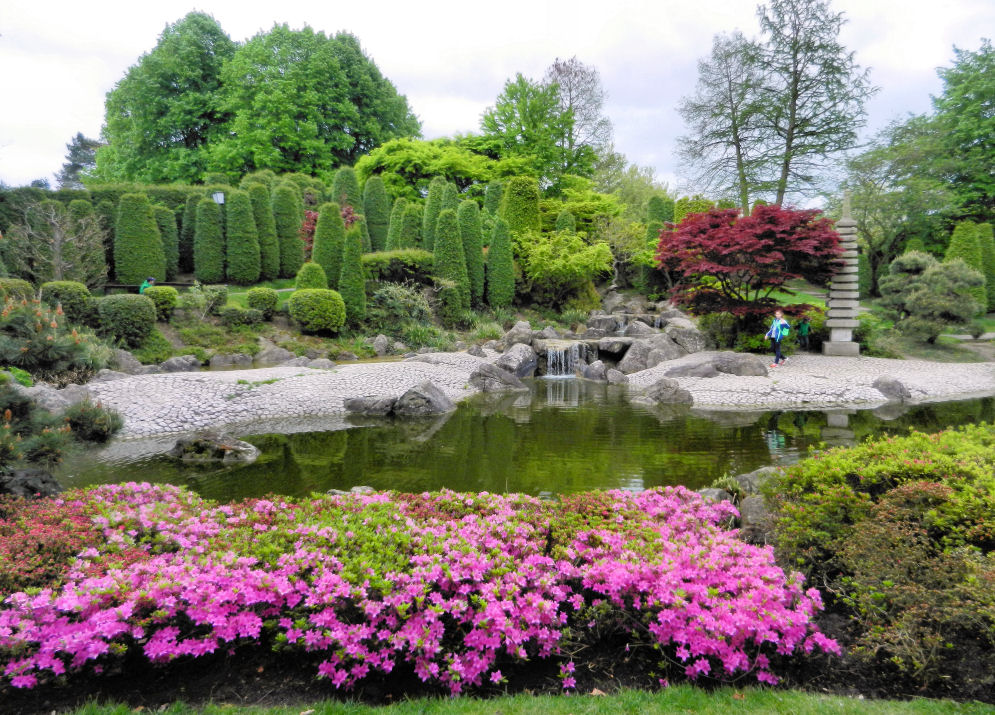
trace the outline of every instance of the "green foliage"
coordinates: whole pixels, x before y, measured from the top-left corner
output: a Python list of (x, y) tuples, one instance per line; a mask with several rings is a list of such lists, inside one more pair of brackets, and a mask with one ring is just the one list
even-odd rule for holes
[(476, 201), (468, 199), (461, 202), (458, 209), (457, 216), (466, 264), (470, 294), (470, 304), (475, 306), (481, 304), (483, 298), (485, 277), (484, 272), (484, 260), (482, 244), (482, 230), (479, 210)]
[(511, 238), (507, 223), (500, 218), (495, 221), (486, 261), (486, 292), (488, 305), (492, 308), (501, 308), (510, 306), (514, 298), (515, 288), (515, 274)]
[(365, 278), (362, 267), (362, 235), (355, 224), (345, 232), (342, 263), (338, 284), (341, 297), (345, 305), (346, 317), (350, 325), (359, 325), (366, 317), (366, 307)]
[(190, 194), (185, 202), (182, 217), (182, 221), (178, 235), (178, 271), (185, 273), (193, 272), (194, 266), (194, 247), (197, 206), (202, 197), (195, 194)]
[(982, 263), (986, 280), (987, 304), (987, 311), (995, 311), (995, 234), (991, 223), (982, 223), (977, 225), (977, 235), (982, 253)]
[(293, 277), (304, 261), (304, 246), (299, 237), (299, 231), (304, 215), (304, 209), (299, 192), (293, 183), (284, 181), (277, 185), (272, 194), (272, 209), (279, 247), (280, 261), (280, 277)]
[(872, 276), (871, 267), (867, 257), (864, 253), (859, 253), (857, 263), (858, 271), (857, 275), (858, 279), (858, 290), (861, 296), (871, 296), (872, 284)]
[(400, 283), (409, 282), (426, 285), (431, 283), (431, 277), (433, 273), (433, 254), (427, 252), (420, 249), (409, 248), (383, 252), (364, 254), (361, 259), (364, 273), (367, 281)]
[(577, 229), (576, 217), (567, 209), (562, 209), (557, 215), (554, 227), (554, 231), (569, 231), (567, 232), (575, 233)]
[(146, 194), (133, 193), (122, 196), (118, 208), (115, 236), (114, 251), (115, 274), (119, 282), (137, 285), (144, 281), (147, 276), (153, 276), (160, 281), (165, 280), (165, 257), (162, 242), (151, 205)]
[(503, 183), (496, 181), (492, 181), (487, 184), (484, 195), (483, 210), (491, 215), (496, 217), (499, 213), (502, 202), (503, 188)]
[(173, 347), (158, 329), (153, 329), (141, 342), (139, 345), (131, 350), (132, 355), (141, 363), (145, 365), (161, 363), (173, 356)]
[(448, 283), (455, 287), (458, 297), (450, 307), (458, 306), (459, 311), (467, 311), (470, 306), (470, 287), (466, 261), (456, 212), (451, 209), (445, 209), (440, 212), (436, 227), (436, 239), (433, 259), (435, 275), (442, 281), (444, 286)]
[[(310, 333), (337, 333), (345, 323), (347, 314), (347, 307), (342, 296), (334, 290), (312, 289), (296, 290), (287, 301), (289, 315), (300, 324), (303, 332)], [(347, 241), (351, 241), (355, 244), (356, 236), (351, 237), (347, 235)]]
[(612, 252), (606, 243), (586, 244), (578, 234), (567, 232), (557, 232), (545, 235), (531, 232), (518, 237), (515, 246), (532, 301), (554, 308), (560, 308), (572, 294), (584, 288), (584, 284), (612, 270)]
[(428, 250), (425, 246), (422, 234), (423, 220), (423, 208), (421, 204), (413, 203), (409, 203), (405, 210), (399, 238), (399, 243), (398, 248), (421, 248)]
[(360, 233), (362, 240), (362, 249), (364, 254), (372, 251), (371, 241), (365, 217), (360, 214), (355, 216), (354, 227), (357, 228)]
[(89, 290), (84, 284), (72, 281), (53, 281), (42, 284), (40, 288), (41, 301), (53, 308), (60, 304), (68, 322), (78, 325), (87, 324), (93, 317), (93, 299)]
[(65, 383), (67, 377), (80, 376), (84, 380), (106, 364), (106, 354), (92, 335), (78, 330), (70, 325), (65, 315), (36, 300), (13, 299), (7, 298), (0, 313), (0, 364), (21, 368), (31, 373), (35, 378)]
[(675, 205), (675, 201), (666, 195), (654, 194), (648, 198), (646, 206), (646, 218), (647, 222), (659, 222), (661, 225), (665, 223), (674, 221)]
[(239, 184), (239, 188), (249, 191), (252, 184), (258, 183), (264, 185), (270, 192), (280, 180), (275, 172), (269, 169), (262, 169), (245, 174), (242, 178)]
[(219, 310), (219, 319), (222, 324), (228, 327), (245, 326), (256, 325), (262, 322), (264, 318), (262, 311), (252, 308), (245, 308), (235, 305), (226, 305)]
[(401, 244), (401, 235), (404, 216), (408, 203), (407, 198), (401, 197), (396, 199), (390, 213), (388, 229), (385, 250), (392, 251), (401, 248), (408, 248), (414, 246), (406, 246)]
[(31, 300), (35, 294), (34, 288), (28, 281), (17, 278), (0, 278), (0, 296), (7, 298), (15, 298), (27, 300)]
[(260, 280), (272, 280), (278, 277), (280, 273), (280, 248), (276, 228), (270, 191), (266, 184), (258, 182), (248, 184), (248, 191), (252, 207), (254, 222), (256, 228), (260, 259)]
[(442, 202), (447, 183), (443, 177), (437, 176), (430, 182), (422, 216), (421, 247), (430, 252), (434, 250), (436, 225), (439, 214), (442, 208)]
[(261, 256), (252, 203), (248, 193), (234, 188), (226, 194), (226, 250), (227, 276), (231, 282), (241, 285), (253, 284), (259, 280), (261, 271)]
[(372, 295), (367, 307), (367, 323), (371, 329), (397, 335), (407, 323), (424, 323), (430, 321), (432, 316), (430, 307), (419, 287), (402, 283), (383, 283)]
[(155, 327), (156, 317), (156, 307), (153, 301), (143, 295), (127, 294), (120, 294), (101, 297), (96, 301), (99, 318), (100, 333), (129, 347), (137, 347)]
[(197, 206), (194, 242), (194, 275), (199, 282), (217, 282), (225, 279), (224, 262), (226, 252), (223, 232), (221, 207), (210, 198), (202, 198)]
[(331, 200), (341, 206), (351, 206), (356, 213), (361, 213), (364, 205), (357, 176), (352, 166), (342, 166), (335, 171), (331, 192)]
[[(956, 225), (950, 239), (944, 259), (945, 263), (959, 259), (963, 260), (969, 267), (980, 272), (984, 277), (985, 272), (984, 257), (977, 225), (969, 221), (963, 221)], [(986, 312), (988, 300), (987, 286), (983, 283), (979, 286), (974, 286), (971, 293), (979, 307), (979, 313)]]
[(303, 264), (297, 274), (295, 282), (295, 290), (308, 289), (328, 289), (328, 283), (325, 272), (320, 264), (313, 262), (308, 262)]
[(907, 253), (915, 251), (925, 253), (926, 251), (925, 245), (920, 237), (914, 236), (905, 243), (902, 253)]
[(673, 216), (673, 223), (680, 224), (688, 214), (701, 213), (707, 211), (715, 206), (715, 202), (699, 195), (691, 197), (684, 196), (680, 198), (675, 202)]
[(451, 182), (447, 182), (443, 190), (440, 202), (440, 212), (446, 210), (458, 211), (459, 203), (460, 202), (458, 188)]
[(64, 411), (63, 418), (71, 429), (74, 437), (82, 441), (97, 443), (105, 443), (123, 427), (124, 422), (122, 417), (116, 412), (93, 403), (88, 400), (84, 400), (71, 406)]
[(539, 210), (540, 194), (538, 184), (534, 178), (522, 176), (516, 176), (508, 180), (504, 186), (500, 217), (505, 221), (512, 236), (516, 236), (529, 231), (537, 231), (541, 228)]
[(279, 302), (279, 295), (276, 290), (266, 287), (253, 287), (247, 293), (247, 299), (248, 307), (260, 311), (266, 321), (271, 319), (276, 309)]
[(178, 300), (178, 291), (174, 288), (170, 286), (151, 286), (146, 288), (142, 295), (150, 299), (155, 305), (157, 320), (161, 322), (169, 322)]
[(622, 214), (623, 208), (614, 195), (600, 193), (595, 190), (593, 182), (585, 178), (568, 176), (562, 179), (559, 197), (540, 201), (540, 218), (542, 231), (555, 230), (555, 224), (560, 212), (566, 210), (574, 216), (576, 231), (585, 234), (592, 234), (600, 224)]
[(381, 251), (387, 248), (387, 237), (391, 216), (391, 205), (381, 177), (373, 176), (366, 181), (363, 193), (363, 214), (366, 218), (371, 241), (372, 251)]
[(341, 208), (338, 203), (331, 202), (321, 205), (316, 226), (312, 250), (312, 260), (322, 267), (328, 280), (326, 287), (337, 288), (339, 277), (341, 273), (341, 264), (344, 247), (345, 227), (341, 214)]
[(179, 257), (178, 234), (175, 215), (173, 211), (167, 207), (160, 204), (153, 206), (154, 216), (161, 238), (165, 262), (165, 280), (174, 280), (178, 272)]

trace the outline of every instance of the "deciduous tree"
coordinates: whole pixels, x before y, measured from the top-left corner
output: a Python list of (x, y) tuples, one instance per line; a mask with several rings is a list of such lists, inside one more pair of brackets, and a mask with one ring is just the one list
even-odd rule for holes
[(11, 226), (3, 240), (3, 258), (9, 272), (37, 284), (49, 281), (75, 281), (93, 288), (102, 286), (106, 280), (107, 270), (104, 253), (104, 233), (90, 203), (83, 200), (73, 201), (69, 208), (54, 200), (48, 199), (28, 205), (24, 208), (21, 222)]

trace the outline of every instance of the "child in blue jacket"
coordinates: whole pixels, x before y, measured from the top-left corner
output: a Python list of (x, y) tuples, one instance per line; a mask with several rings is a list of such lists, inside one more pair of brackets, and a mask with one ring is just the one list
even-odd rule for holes
[(777, 367), (786, 360), (781, 353), (781, 340), (788, 335), (790, 328), (788, 322), (784, 320), (782, 311), (779, 309), (775, 311), (774, 318), (769, 329), (764, 337), (772, 341), (775, 357), (771, 367)]

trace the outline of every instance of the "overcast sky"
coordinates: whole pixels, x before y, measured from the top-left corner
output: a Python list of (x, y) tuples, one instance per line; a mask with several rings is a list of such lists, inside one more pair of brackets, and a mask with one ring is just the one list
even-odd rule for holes
[[(739, 29), (749, 36), (758, 35), (755, 0), (504, 0), (500, 2), (421, 2), (257, 0), (191, 0), (59, 1), (5, 0), (0, 15), (0, 181), (16, 186), (56, 174), (64, 160), (67, 142), (78, 132), (97, 138), (103, 121), (105, 95), (142, 54), (153, 49), (163, 28), (194, 9), (212, 14), (232, 39), (240, 42), (281, 22), (297, 29), (305, 24), (330, 34), (342, 29), (354, 33), (385, 75), (392, 80), (421, 120), (426, 139), (478, 130), (480, 113), (494, 102), (505, 81), (519, 72), (538, 80), (555, 58), (573, 57), (598, 69), (608, 96), (606, 112), (615, 126), (616, 148), (634, 162), (654, 167), (658, 179), (679, 185), (673, 144), (684, 128), (675, 108), (679, 99), (695, 90), (697, 60), (709, 52), (714, 34)], [(869, 129), (880, 128), (893, 119), (930, 110), (930, 95), (941, 91), (935, 68), (952, 64), (953, 46), (974, 50), (995, 30), (995, 2), (988, 0), (833, 0), (833, 6), (849, 18), (840, 38), (881, 89), (869, 106)]]

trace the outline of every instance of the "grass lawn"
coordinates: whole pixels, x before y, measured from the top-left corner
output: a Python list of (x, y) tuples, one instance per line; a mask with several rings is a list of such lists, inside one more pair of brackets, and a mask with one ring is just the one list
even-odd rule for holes
[(801, 279), (795, 279), (788, 282), (785, 286), (793, 295), (783, 291), (777, 291), (771, 294), (772, 299), (783, 305), (790, 305), (802, 303), (810, 304), (825, 309), (828, 294), (827, 290), (809, 283)]

